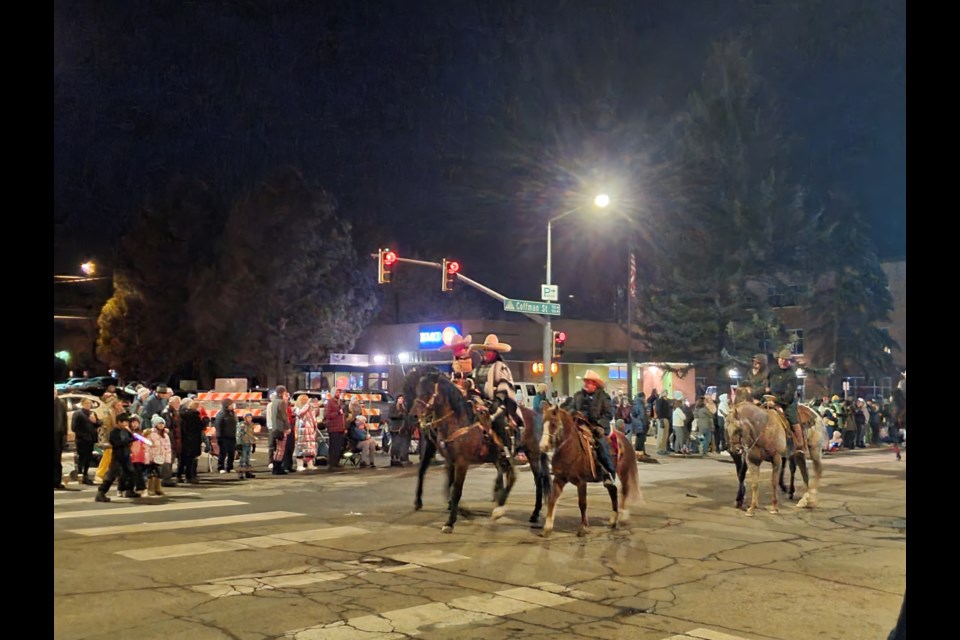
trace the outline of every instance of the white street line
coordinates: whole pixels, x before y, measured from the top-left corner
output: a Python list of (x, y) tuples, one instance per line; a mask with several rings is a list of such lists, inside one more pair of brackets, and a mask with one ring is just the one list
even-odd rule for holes
[(131, 507), (115, 508), (101, 508), (88, 510), (64, 512), (55, 514), (54, 519), (62, 519), (88, 517), (96, 517), (169, 511), (246, 505), (246, 502), (231, 500), (215, 500), (200, 502), (150, 505), (140, 505)]
[(139, 533), (233, 524), (302, 516), (306, 514), (282, 511), (275, 511), (238, 515), (186, 520), (113, 526), (68, 530), (71, 533), (87, 536), (96, 536), (115, 535), (127, 533)]
[[(295, 533), (287, 533), (243, 538), (232, 541), (214, 541), (134, 549), (115, 553), (139, 561), (208, 554), (246, 549), (259, 549), (297, 544), (303, 542), (354, 536), (368, 532), (366, 530), (352, 527), (334, 527), (303, 532), (298, 532), (303, 539), (292, 539), (299, 536)], [(284, 512), (273, 512), (260, 519), (298, 516), (303, 514)]]
[(433, 630), (479, 624), (496, 624), (503, 616), (545, 607), (554, 607), (578, 601), (576, 599), (560, 595), (554, 592), (566, 589), (560, 585), (550, 585), (550, 590), (542, 590), (525, 587), (507, 589), (493, 593), (476, 595), (453, 599), (448, 603), (434, 603), (385, 612), (378, 615), (369, 615), (287, 632), (284, 636), (302, 640), (316, 640), (334, 638), (365, 637), (367, 633), (379, 638), (395, 638), (419, 634), (422, 628)]
[(681, 635), (674, 635), (664, 640), (690, 640), (690, 638), (696, 638), (704, 640), (748, 640), (739, 636), (730, 635), (725, 633), (704, 628), (699, 628), (687, 632)]
[[(54, 505), (61, 505), (66, 503), (90, 501), (95, 497), (96, 489), (88, 491), (78, 490), (54, 494)], [(190, 497), (198, 497), (202, 495), (198, 492), (178, 492), (172, 493), (165, 492), (165, 495), (160, 497), (169, 499), (173, 498)], [(132, 498), (119, 498), (120, 503), (135, 500)], [(142, 499), (150, 500), (154, 497), (143, 495)], [(114, 494), (111, 498), (111, 502), (119, 501)]]

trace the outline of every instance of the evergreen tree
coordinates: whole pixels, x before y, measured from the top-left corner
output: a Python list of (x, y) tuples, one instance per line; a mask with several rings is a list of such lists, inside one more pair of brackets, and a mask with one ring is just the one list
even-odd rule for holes
[(783, 179), (789, 159), (789, 142), (777, 125), (775, 103), (753, 69), (750, 55), (738, 39), (714, 44), (699, 89), (691, 94), (686, 112), (674, 123), (675, 150), (670, 168), (661, 175), (657, 207), (650, 215), (642, 261), (647, 282), (640, 289), (640, 310), (635, 316), (639, 332), (653, 359), (671, 361), (685, 360), (700, 366), (722, 368), (727, 362), (722, 352), (754, 347), (758, 337), (782, 343), (786, 337), (765, 299), (768, 288), (782, 285), (800, 274), (814, 239), (804, 191)]
[(285, 376), (290, 363), (322, 362), (330, 352), (348, 351), (378, 308), (371, 260), (360, 258), (354, 248), (350, 224), (337, 216), (333, 198), (320, 187), (305, 180), (298, 170), (287, 168), (278, 171), (237, 199), (230, 212), (223, 238), (222, 254), (216, 266), (201, 275), (190, 309), (199, 342), (217, 346), (210, 355), (222, 370), (255, 373), (271, 381)]

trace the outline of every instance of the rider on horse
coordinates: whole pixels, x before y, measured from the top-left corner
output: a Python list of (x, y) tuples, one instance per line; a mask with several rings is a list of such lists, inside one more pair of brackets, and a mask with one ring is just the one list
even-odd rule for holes
[(594, 437), (594, 446), (598, 460), (604, 473), (603, 482), (606, 485), (612, 484), (616, 475), (606, 436), (610, 434), (610, 421), (613, 416), (610, 397), (604, 390), (605, 382), (592, 370), (587, 370), (583, 377), (583, 388), (574, 395), (573, 404), (574, 411), (580, 412), (590, 424), (592, 433)]
[(768, 393), (769, 381), (770, 373), (768, 367), (768, 358), (766, 354), (760, 353), (753, 356), (750, 369), (745, 386), (749, 387), (754, 401), (758, 403), (762, 401), (764, 395)]
[(798, 379), (792, 361), (793, 356), (789, 349), (784, 348), (776, 355), (778, 367), (770, 373), (768, 393), (772, 395), (774, 401), (782, 410), (789, 423), (795, 453), (801, 453), (806, 450), (803, 431), (799, 423), (797, 404), (797, 395)]
[(476, 351), (470, 350), (472, 335), (461, 336), (457, 333), (449, 343), (440, 347), (441, 350), (450, 350), (453, 356), (452, 371), (452, 380), (467, 396), (472, 386), (471, 373), (480, 367), (483, 357)]
[(512, 349), (510, 345), (499, 341), (496, 335), (489, 334), (482, 345), (471, 345), (470, 349), (483, 351), (482, 362), (472, 373), (475, 388), (485, 400), (490, 403), (494, 412), (502, 407), (502, 411), (493, 422), (493, 429), (503, 445), (504, 456), (510, 458), (510, 446), (513, 440), (507, 433), (507, 417), (512, 418), (518, 427), (522, 424), (522, 418), (518, 415), (514, 384), (510, 370), (499, 354), (508, 352)]

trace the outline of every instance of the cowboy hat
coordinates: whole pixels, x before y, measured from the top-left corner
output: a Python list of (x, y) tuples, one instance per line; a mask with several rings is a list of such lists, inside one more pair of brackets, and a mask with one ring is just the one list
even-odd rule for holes
[(584, 374), (582, 378), (584, 382), (590, 380), (594, 382), (601, 387), (605, 387), (605, 382), (595, 371), (591, 370), (587, 370)]
[(494, 351), (505, 353), (511, 351), (512, 348), (510, 344), (500, 342), (498, 338), (495, 334), (489, 334), (484, 340), (482, 345), (473, 344), (470, 348), (475, 350)]
[(470, 334), (463, 336), (455, 334), (451, 340), (450, 344), (445, 344), (438, 348), (441, 350), (452, 350), (457, 347), (470, 348), (472, 336)]
[(782, 359), (789, 360), (793, 358), (793, 355), (788, 348), (782, 348), (776, 355), (777, 359)]

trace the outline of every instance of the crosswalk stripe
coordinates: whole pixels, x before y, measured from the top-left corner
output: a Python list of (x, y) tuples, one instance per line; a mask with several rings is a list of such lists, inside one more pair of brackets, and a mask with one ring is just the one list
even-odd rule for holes
[(114, 508), (102, 508), (78, 511), (71, 511), (54, 514), (54, 520), (87, 517), (96, 517), (159, 512), (170, 511), (245, 505), (246, 502), (231, 500), (214, 500), (194, 503), (182, 503), (147, 505), (139, 505), (130, 507)]
[(302, 516), (306, 514), (284, 511), (275, 511), (228, 516), (214, 517), (198, 519), (147, 523), (68, 530), (71, 533), (87, 536), (97, 536), (114, 535), (126, 533), (140, 533), (232, 524), (261, 521)]
[[(334, 527), (332, 528), (312, 530), (305, 532), (276, 534), (243, 538), (231, 541), (213, 541), (198, 543), (192, 543), (126, 550), (115, 553), (135, 560), (142, 561), (216, 553), (246, 549), (260, 549), (342, 537), (352, 536), (367, 533), (366, 530), (353, 527)], [(302, 514), (282, 512), (272, 512), (272, 514), (289, 514), (285, 516), (266, 514), (269, 518), (298, 516)]]
[[(65, 493), (54, 493), (54, 505), (58, 505), (75, 502), (84, 502), (92, 500), (95, 496), (96, 490), (90, 491), (73, 491)], [(182, 492), (178, 491), (175, 493), (165, 493), (165, 499), (171, 499), (189, 497), (198, 497), (202, 495), (200, 492)], [(118, 502), (122, 503), (133, 500), (133, 498), (120, 498)], [(111, 501), (117, 501), (117, 496), (111, 496)], [(141, 496), (150, 501), (153, 497), (149, 496)]]
[(401, 638), (405, 635), (418, 635), (422, 628), (428, 627), (432, 630), (478, 624), (493, 624), (501, 620), (503, 616), (546, 607), (554, 607), (578, 601), (573, 598), (555, 593), (564, 589), (561, 585), (552, 585), (552, 589), (544, 590), (527, 587), (512, 588), (488, 594), (473, 595), (454, 599), (446, 603), (433, 603), (385, 612), (286, 632), (285, 636), (303, 640), (356, 637), (358, 632), (383, 634), (383, 638)]

